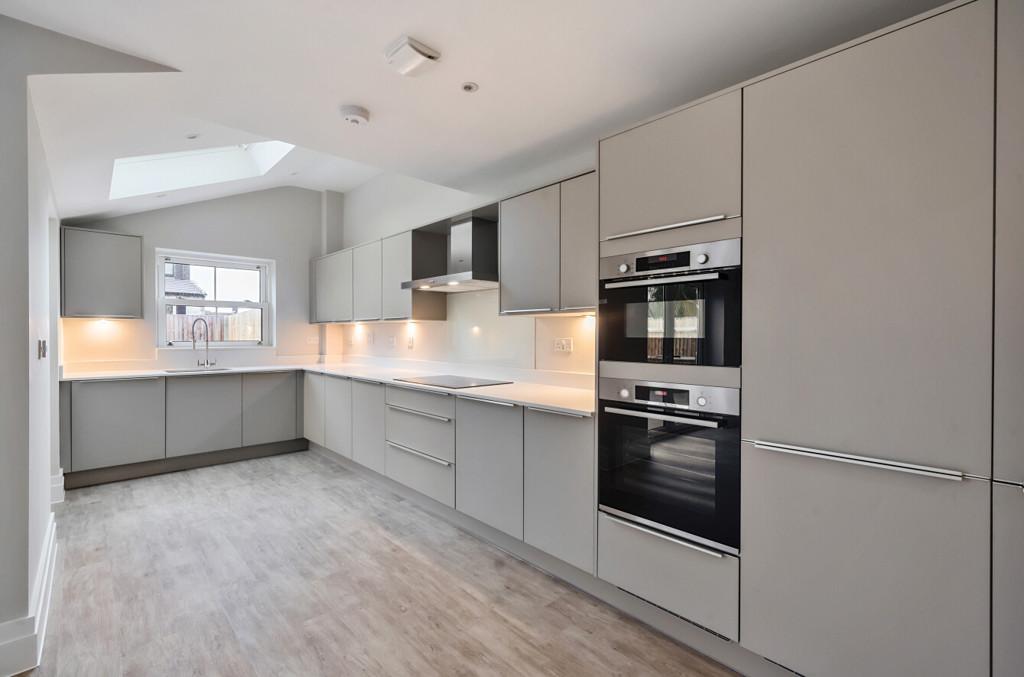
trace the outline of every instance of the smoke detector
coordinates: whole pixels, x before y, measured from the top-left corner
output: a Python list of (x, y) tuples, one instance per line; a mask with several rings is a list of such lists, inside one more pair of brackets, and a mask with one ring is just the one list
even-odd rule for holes
[(366, 125), (369, 120), (369, 111), (364, 107), (356, 105), (342, 105), (339, 110), (345, 121), (355, 126), (359, 126)]
[(440, 60), (440, 53), (426, 45), (406, 35), (402, 35), (391, 44), (385, 51), (385, 58), (388, 64), (397, 72), (402, 75), (412, 75), (431, 63)]

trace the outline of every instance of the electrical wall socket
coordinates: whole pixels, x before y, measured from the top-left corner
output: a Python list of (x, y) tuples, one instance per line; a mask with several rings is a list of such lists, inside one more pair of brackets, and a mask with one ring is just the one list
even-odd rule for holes
[(573, 340), (570, 336), (569, 338), (558, 338), (554, 340), (554, 348), (555, 352), (573, 353)]

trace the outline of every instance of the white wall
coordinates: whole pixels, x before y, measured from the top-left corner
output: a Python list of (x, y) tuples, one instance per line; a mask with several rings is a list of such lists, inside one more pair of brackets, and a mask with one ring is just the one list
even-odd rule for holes
[(129, 215), (78, 225), (144, 237), (144, 320), (63, 319), (63, 360), (65, 368), (99, 367), (98, 362), (124, 363), (135, 360), (140, 368), (151, 364), (170, 365), (194, 361), (191, 349), (157, 347), (157, 323), (163, 316), (155, 298), (156, 272), (155, 248), (165, 248), (269, 259), (276, 261), (276, 347), (268, 348), (217, 349), (215, 359), (222, 365), (251, 363), (271, 357), (306, 356), (314, 360), (319, 350), (319, 329), (309, 323), (309, 260), (320, 253), (322, 246), (322, 194), (296, 187), (282, 187)]

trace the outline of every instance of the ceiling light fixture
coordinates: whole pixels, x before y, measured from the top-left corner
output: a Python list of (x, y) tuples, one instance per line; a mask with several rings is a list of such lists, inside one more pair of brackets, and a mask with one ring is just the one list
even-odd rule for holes
[(461, 87), (464, 92), (471, 93), (478, 92), (479, 86), (476, 82), (467, 81), (462, 84)]
[(402, 35), (389, 45), (385, 52), (386, 62), (397, 72), (401, 75), (411, 75), (420, 70), (425, 66), (440, 59), (440, 53), (428, 46), (406, 35)]
[(369, 121), (370, 112), (365, 107), (357, 105), (342, 105), (339, 110), (344, 120), (354, 126), (361, 126), (367, 124)]

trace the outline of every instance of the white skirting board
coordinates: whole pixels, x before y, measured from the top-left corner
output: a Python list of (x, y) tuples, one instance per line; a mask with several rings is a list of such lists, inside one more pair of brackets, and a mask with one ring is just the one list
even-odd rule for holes
[(50, 605), (57, 551), (55, 518), (51, 511), (46, 535), (44, 553), (40, 559), (39, 568), (29, 607), (31, 611), (30, 615), (0, 623), (0, 675), (8, 676), (17, 674), (38, 666), (41, 659)]
[(65, 496), (63, 469), (59, 467), (57, 473), (51, 476), (51, 504), (63, 503)]

